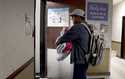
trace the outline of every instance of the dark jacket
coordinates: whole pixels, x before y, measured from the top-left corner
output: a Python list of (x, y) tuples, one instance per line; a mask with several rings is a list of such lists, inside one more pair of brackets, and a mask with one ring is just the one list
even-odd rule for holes
[(85, 56), (84, 58), (85, 55), (88, 51), (89, 40), (90, 36), (87, 30), (83, 24), (74, 24), (76, 25), (72, 26), (72, 28), (63, 35), (60, 39), (57, 44), (59, 44), (65, 42), (71, 41), (73, 45), (73, 49), (70, 57), (70, 61), (71, 63), (80, 64), (85, 64)]

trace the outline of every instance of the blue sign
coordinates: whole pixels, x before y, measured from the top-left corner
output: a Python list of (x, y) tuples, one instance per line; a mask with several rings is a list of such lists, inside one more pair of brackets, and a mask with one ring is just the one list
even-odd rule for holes
[(107, 23), (108, 19), (108, 3), (101, 3), (97, 2), (99, 3), (95, 2), (88, 2), (87, 7), (87, 20), (101, 21), (106, 21)]

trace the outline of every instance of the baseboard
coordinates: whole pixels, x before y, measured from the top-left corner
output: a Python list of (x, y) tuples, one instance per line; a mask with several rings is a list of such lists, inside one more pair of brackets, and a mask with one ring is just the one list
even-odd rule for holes
[(115, 43), (121, 44), (121, 42), (115, 41), (111, 41)]
[(89, 76), (102, 76), (107, 75), (108, 76), (112, 74), (109, 72), (94, 72), (96, 73), (92, 72), (93, 73), (89, 72), (86, 74)]
[(34, 62), (34, 57), (32, 57), (32, 58), (20, 67), (10, 75), (5, 79), (13, 79), (25, 69), (33, 62)]

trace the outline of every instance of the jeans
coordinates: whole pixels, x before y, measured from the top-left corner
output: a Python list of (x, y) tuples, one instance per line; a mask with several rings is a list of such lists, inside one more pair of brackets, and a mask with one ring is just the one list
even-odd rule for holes
[(87, 74), (88, 65), (86, 64), (74, 64), (73, 79), (87, 79), (87, 75), (86, 72)]

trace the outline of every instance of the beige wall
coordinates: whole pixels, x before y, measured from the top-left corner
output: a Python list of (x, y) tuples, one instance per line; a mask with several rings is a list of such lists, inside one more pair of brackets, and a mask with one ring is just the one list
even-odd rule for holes
[[(33, 15), (34, 11), (33, 10), (34, 4), (33, 0), (0, 0), (0, 60), (1, 64), (0, 65), (0, 70), (2, 73), (2, 75), (0, 71), (0, 78), (0, 79), (4, 79), (12, 73), (18, 68), (26, 62), (31, 58), (33, 57), (33, 39), (30, 34), (30, 36), (26, 36), (25, 33), (25, 18), (24, 16), (26, 12), (30, 17), (33, 24)], [(2, 20), (1, 18), (2, 15)]]
[(125, 1), (123, 0), (122, 2), (113, 6), (113, 16), (112, 27), (113, 25), (112, 30), (112, 40), (114, 41), (121, 42), (122, 26), (122, 16), (125, 16)]

